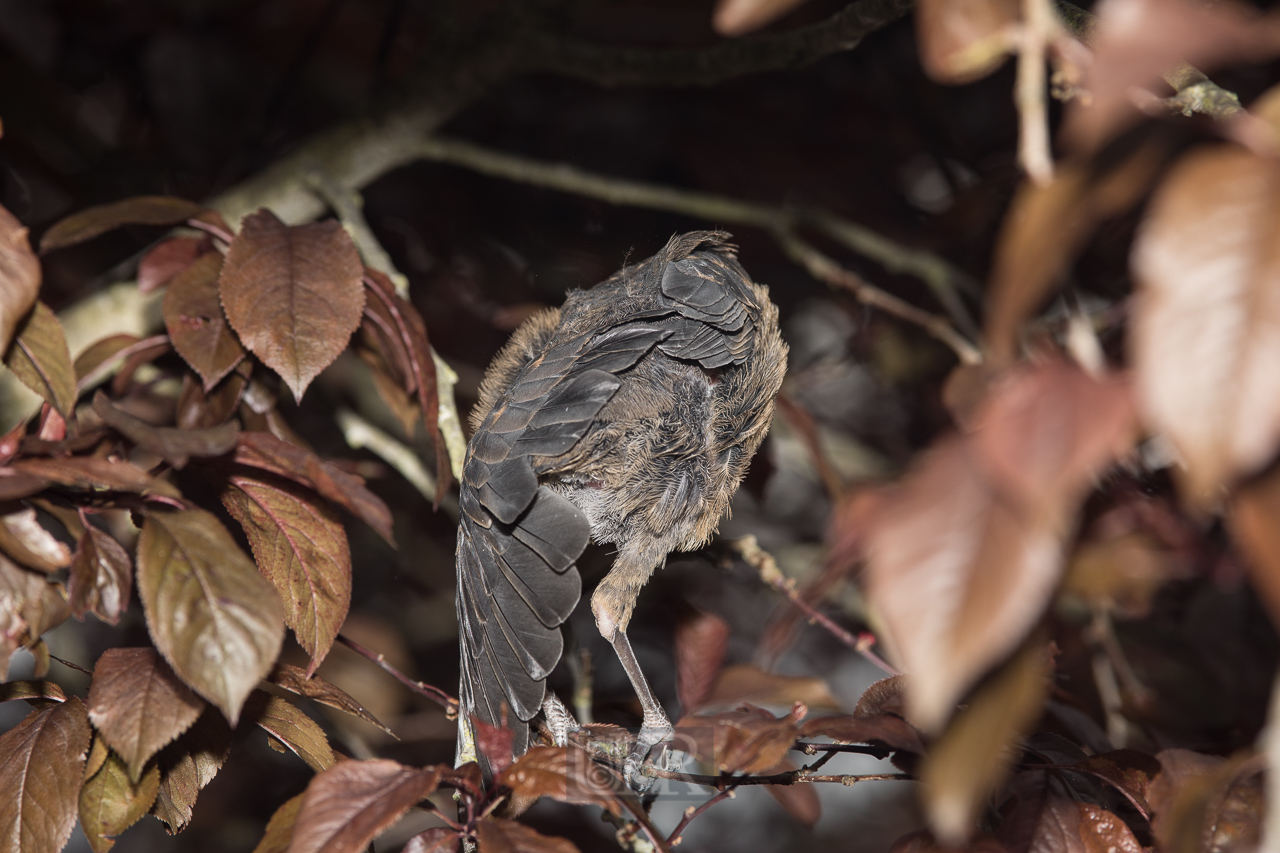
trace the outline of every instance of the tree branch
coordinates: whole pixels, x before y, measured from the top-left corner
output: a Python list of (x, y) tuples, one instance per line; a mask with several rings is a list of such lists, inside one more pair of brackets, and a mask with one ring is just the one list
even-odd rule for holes
[(530, 52), (523, 64), (524, 70), (552, 72), (606, 86), (637, 85), (662, 86), (713, 86), (747, 74), (801, 68), (827, 56), (855, 48), (866, 36), (903, 17), (913, 6), (912, 0), (859, 0), (819, 23), (781, 34), (721, 41), (709, 47), (686, 50), (627, 48), (598, 45), (540, 32), (532, 39)]

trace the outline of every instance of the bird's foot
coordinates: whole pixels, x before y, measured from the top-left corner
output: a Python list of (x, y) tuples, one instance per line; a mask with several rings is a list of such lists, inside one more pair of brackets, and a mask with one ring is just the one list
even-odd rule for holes
[[(638, 794), (645, 794), (654, 782), (654, 777), (643, 773), (643, 766), (651, 751), (658, 745), (670, 741), (674, 734), (674, 726), (664, 717), (654, 719), (646, 719), (638, 735), (635, 743), (624, 764), (625, 776), (628, 784)], [(656, 763), (663, 769), (675, 769), (667, 766), (675, 760), (675, 767), (680, 766), (680, 760), (669, 750), (663, 749)]]

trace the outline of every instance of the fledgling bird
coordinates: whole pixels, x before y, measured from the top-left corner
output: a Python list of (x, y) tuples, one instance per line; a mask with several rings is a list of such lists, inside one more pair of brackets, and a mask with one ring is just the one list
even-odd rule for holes
[(711, 539), (770, 424), (788, 353), (766, 288), (751, 282), (725, 232), (694, 232), (676, 236), (654, 257), (624, 268), (590, 290), (570, 292), (563, 306), (534, 315), (521, 326), (490, 367), (482, 383), (461, 484), (457, 561), (461, 664), (459, 759), (475, 755), (469, 716), (501, 726), (505, 702), (516, 756), (527, 750), (530, 721), (548, 700), (546, 679), (563, 654), (561, 628), (579, 600), (582, 585), (575, 563), (590, 540), (617, 546), (616, 560), (590, 599), (597, 626), (616, 651), (644, 708), (643, 725), (627, 766), (631, 780), (651, 747), (671, 735), (671, 725), (644, 678), (625, 633), (641, 588), (672, 551), (696, 550)]

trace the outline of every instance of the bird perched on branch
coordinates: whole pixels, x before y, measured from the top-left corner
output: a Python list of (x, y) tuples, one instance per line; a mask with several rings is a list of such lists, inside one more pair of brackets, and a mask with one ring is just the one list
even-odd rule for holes
[(694, 232), (676, 236), (654, 257), (624, 268), (591, 290), (571, 292), (562, 307), (536, 314), (521, 326), (490, 367), (482, 383), (461, 485), (457, 563), (461, 661), (460, 761), (475, 755), (469, 716), (512, 729), (516, 756), (528, 748), (529, 722), (547, 701), (546, 679), (563, 654), (561, 629), (580, 598), (581, 582), (575, 563), (590, 540), (617, 546), (617, 559), (590, 599), (597, 626), (616, 651), (644, 708), (643, 725), (627, 766), (632, 779), (649, 750), (671, 734), (671, 725), (642, 674), (625, 633), (641, 588), (670, 552), (694, 550), (710, 541), (769, 426), (787, 355), (767, 289), (749, 280), (724, 232)]

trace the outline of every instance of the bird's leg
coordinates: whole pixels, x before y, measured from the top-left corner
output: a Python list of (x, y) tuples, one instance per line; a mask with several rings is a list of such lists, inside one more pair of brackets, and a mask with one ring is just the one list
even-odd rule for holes
[(548, 690), (545, 696), (542, 708), (554, 745), (561, 748), (568, 744), (569, 735), (580, 730), (581, 726), (568, 709), (555, 694)]
[(656, 699), (640, 667), (626, 633), (639, 591), (661, 560), (638, 559), (622, 551), (609, 573), (599, 584), (592, 597), (592, 610), (601, 634), (611, 643), (633, 687), (643, 709), (642, 726), (635, 745), (625, 764), (627, 780), (633, 789), (642, 792), (652, 784), (652, 778), (641, 776), (640, 768), (651, 749), (671, 737), (674, 729), (663, 709)]

